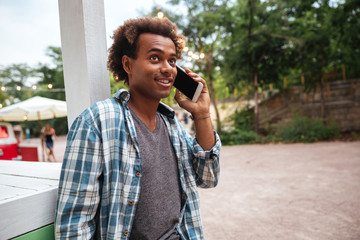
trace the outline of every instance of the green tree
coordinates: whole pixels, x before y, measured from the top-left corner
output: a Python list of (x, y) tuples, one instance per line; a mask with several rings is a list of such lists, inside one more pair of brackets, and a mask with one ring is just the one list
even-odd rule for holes
[(277, 1), (243, 0), (238, 0), (231, 10), (230, 19), (227, 30), (230, 34), (227, 40), (228, 42), (225, 48), (224, 65), (223, 69), (227, 76), (228, 82), (231, 86), (236, 87), (240, 85), (243, 81), (254, 88), (254, 100), (255, 104), (254, 111), (254, 129), (258, 133), (259, 115), (258, 105), (259, 99), (259, 86), (270, 83), (274, 83), (278, 85), (282, 75), (286, 75), (292, 63), (289, 58), (291, 55), (293, 45), (292, 42), (296, 40), (291, 38), (288, 33), (288, 25), (287, 21), (282, 10), (282, 5), (277, 3)]
[(46, 54), (51, 60), (51, 64), (39, 64), (36, 70), (37, 76), (40, 80), (38, 82), (42, 89), (47, 89), (49, 84), (51, 84), (52, 88), (44, 91), (44, 90), (38, 92), (37, 94), (49, 98), (61, 100), (65, 100), (65, 96), (64, 77), (63, 70), (62, 53), (60, 47), (55, 47), (51, 46), (47, 48)]
[[(40, 96), (60, 100), (65, 100), (65, 93), (64, 76), (63, 69), (62, 52), (60, 47), (49, 46), (46, 51), (46, 55), (51, 59), (51, 63), (41, 64), (40, 63), (36, 70), (37, 72), (37, 76), (40, 80), (39, 79), (38, 83), (41, 87), (41, 91), (34, 92)], [(61, 118), (44, 121), (42, 125), (49, 123), (56, 128), (56, 133), (60, 135), (61, 134), (66, 134), (68, 129), (67, 118)], [(48, 89), (48, 84), (52, 84), (52, 88)]]
[(7, 94), (5, 91), (1, 91), (0, 89), (0, 108), (4, 107), (8, 104), (6, 104), (6, 99), (8, 99), (8, 95)]
[(355, 78), (360, 76), (360, 45), (358, 44), (360, 37), (359, 31), (356, 30), (360, 28), (360, 5), (358, 0), (348, 0), (341, 4), (339, 2), (333, 6), (330, 13), (329, 13), (331, 30), (330, 33), (332, 37), (332, 67), (340, 73), (344, 72), (345, 78)]
[(1, 86), (5, 86), (7, 94), (2, 96), (5, 97), (6, 95), (9, 102), (11, 104), (19, 100), (21, 101), (27, 99), (31, 96), (31, 92), (27, 91), (23, 91), (30, 87), (29, 86), (30, 82), (29, 81), (35, 77), (35, 73), (33, 69), (28, 65), (24, 63), (19, 64), (12, 64), (6, 67), (1, 67), (0, 72)]
[(296, 38), (301, 39), (300, 44), (295, 45), (296, 51), (296, 67), (301, 70), (305, 79), (305, 90), (309, 91), (319, 86), (321, 93), (321, 117), (325, 119), (326, 110), (325, 112), (324, 85), (324, 74), (329, 70), (329, 66), (333, 65), (331, 58), (331, 47), (333, 43), (332, 35), (331, 16), (332, 9), (329, 5), (329, 1), (325, 0), (326, 1), (305, 1), (300, 4), (295, 1), (288, 1), (287, 4), (288, 9), (296, 9), (288, 11), (288, 16), (293, 19), (290, 23), (291, 34)]

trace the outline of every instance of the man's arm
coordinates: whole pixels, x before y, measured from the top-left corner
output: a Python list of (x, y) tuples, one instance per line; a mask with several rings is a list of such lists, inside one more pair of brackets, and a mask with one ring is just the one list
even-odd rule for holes
[(196, 81), (200, 82), (204, 85), (198, 101), (195, 103), (190, 100), (186, 98), (182, 98), (180, 92), (176, 90), (175, 100), (178, 102), (179, 106), (183, 108), (192, 114), (192, 118), (194, 122), (195, 126), (196, 139), (199, 144), (205, 151), (211, 149), (215, 144), (215, 137), (212, 124), (210, 113), (210, 98), (208, 89), (205, 80), (198, 75), (192, 72), (188, 69), (185, 71)]
[(214, 145), (215, 143), (215, 137), (212, 125), (211, 116), (210, 118), (210, 113), (206, 113), (208, 114), (200, 115), (194, 115), (194, 113), (192, 117), (195, 125), (195, 128), (196, 138), (200, 146), (206, 151), (210, 150)]
[(67, 143), (60, 179), (58, 194), (58, 198), (55, 223), (56, 239), (92, 239), (96, 227), (95, 216), (100, 199), (99, 192), (99, 185), (98, 178), (101, 172), (101, 165), (100, 142), (95, 132), (78, 117), (74, 122), (68, 134)]
[(195, 157), (192, 162), (192, 166), (196, 174), (196, 185), (203, 188), (208, 188), (215, 187), (218, 183), (219, 175), (220, 171), (219, 158), (221, 143), (218, 135), (214, 132), (210, 115), (210, 98), (206, 82), (199, 76), (186, 69), (187, 73), (197, 81), (202, 82), (204, 86), (201, 94), (197, 102), (195, 103), (188, 99), (182, 98), (180, 92), (177, 90), (175, 98), (179, 105), (180, 106), (191, 113), (195, 125), (196, 141), (193, 142), (192, 151)]

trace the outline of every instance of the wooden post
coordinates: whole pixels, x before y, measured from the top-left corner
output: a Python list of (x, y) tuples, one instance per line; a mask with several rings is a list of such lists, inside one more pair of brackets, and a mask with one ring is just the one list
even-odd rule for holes
[(305, 78), (303, 73), (301, 73), (301, 84), (304, 85), (305, 83)]
[(330, 99), (331, 95), (330, 97), (331, 94), (330, 89), (330, 85), (327, 81), (326, 85), (327, 93), (327, 98)]
[(255, 90), (254, 96), (255, 94), (254, 99), (255, 104), (254, 109), (254, 119), (255, 125), (254, 127), (255, 133), (258, 133), (259, 127), (259, 108), (258, 97), (259, 99), (258, 92), (258, 72), (255, 72), (254, 77), (254, 92)]
[(110, 84), (109, 75), (107, 69), (107, 53), (105, 23), (104, 4), (104, 0), (58, 0), (59, 6), (60, 24), (63, 62), (68, 118), (68, 125), (70, 126), (75, 118), (86, 108), (97, 101), (105, 99), (110, 96)]
[(286, 75), (283, 79), (283, 86), (285, 90), (287, 87), (287, 80)]
[(40, 140), (41, 148), (42, 156), (41, 154), (42, 158), (42, 161), (45, 162), (45, 148), (43, 138), (42, 125), (40, 117), (40, 112), (37, 113), (38, 119), (38, 125), (40, 133)]
[(342, 64), (342, 70), (343, 80), (346, 81), (346, 71), (345, 66), (346, 65)]

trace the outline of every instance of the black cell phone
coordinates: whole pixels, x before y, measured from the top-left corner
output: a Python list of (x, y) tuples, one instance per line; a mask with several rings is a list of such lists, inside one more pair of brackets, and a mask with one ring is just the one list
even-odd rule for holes
[(174, 87), (176, 88), (192, 101), (197, 102), (203, 88), (203, 84), (201, 82), (197, 82), (186, 73), (185, 70), (178, 66), (176, 66), (177, 68), (177, 74), (176, 78), (174, 82)]

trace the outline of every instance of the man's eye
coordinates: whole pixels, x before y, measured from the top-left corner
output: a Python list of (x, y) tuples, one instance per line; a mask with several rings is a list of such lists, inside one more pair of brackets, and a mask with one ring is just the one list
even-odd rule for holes
[(158, 59), (158, 57), (156, 56), (152, 56), (149, 58), (153, 61), (157, 61)]
[(172, 59), (168, 61), (170, 62), (168, 63), (172, 64), (176, 64), (176, 59)]

